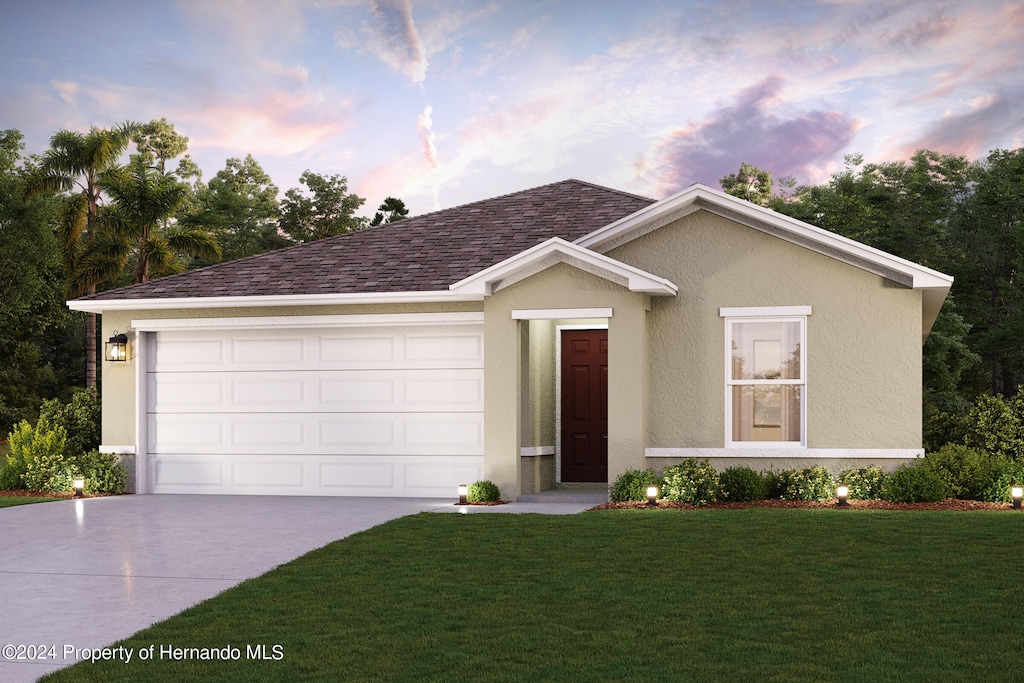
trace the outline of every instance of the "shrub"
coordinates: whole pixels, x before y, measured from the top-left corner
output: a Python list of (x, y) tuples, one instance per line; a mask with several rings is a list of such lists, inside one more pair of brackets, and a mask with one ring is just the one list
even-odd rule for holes
[(794, 471), (789, 475), (786, 487), (779, 496), (784, 500), (797, 500), (820, 501), (835, 498), (836, 485), (834, 479), (827, 469), (821, 466), (816, 466)]
[(872, 500), (881, 498), (882, 491), (886, 475), (885, 471), (880, 466), (869, 466), (864, 468), (844, 468), (839, 475), (837, 482), (848, 487), (848, 499)]
[(936, 473), (944, 481), (949, 496), (964, 499), (978, 499), (989, 479), (992, 471), (1003, 459), (964, 445), (947, 444), (939, 450), (928, 454), (923, 462), (924, 466)]
[(5, 455), (0, 462), (0, 490), (4, 491), (25, 489), (25, 482), (24, 477), (26, 469), (26, 465), (23, 458), (12, 455)]
[(783, 494), (788, 488), (790, 479), (796, 470), (791, 468), (780, 471), (769, 470), (763, 474), (766, 486), (766, 496), (769, 498), (782, 498)]
[(626, 471), (617, 478), (610, 488), (610, 498), (611, 502), (635, 501), (647, 501), (646, 489), (651, 484), (656, 485), (661, 492), (664, 488), (664, 480), (652, 469), (631, 469)]
[(473, 482), (468, 488), (467, 497), (467, 502), (494, 502), (500, 500), (500, 492), (498, 487), (492, 482), (487, 480)]
[(24, 484), (27, 489), (38, 491), (63, 491), (72, 489), (74, 464), (65, 457), (66, 444), (66, 433), (62, 427), (48, 427), (44, 422), (34, 428), (24, 419), (9, 435), (11, 454), (16, 458), (21, 458), (25, 464)]
[(109, 454), (100, 454), (96, 449), (83, 454), (76, 459), (77, 473), (85, 477), (85, 492), (92, 493), (119, 494), (123, 493), (127, 474), (125, 470), (118, 465), (114, 456)]
[(902, 466), (890, 474), (886, 479), (883, 487), (882, 498), (892, 502), (905, 502), (910, 503), (939, 501), (947, 497), (947, 491), (945, 483), (937, 473), (924, 466), (919, 464)]
[(697, 462), (696, 458), (688, 458), (681, 463), (666, 469), (663, 475), (664, 480), (663, 499), (683, 502), (696, 506), (706, 505), (715, 502), (720, 499), (720, 488), (718, 475), (712, 466), (706, 461)]
[(962, 438), (965, 445), (1016, 461), (1024, 461), (1024, 395), (1019, 394), (1011, 399), (1000, 396), (980, 396), (962, 420)]
[(719, 481), (723, 500), (738, 502), (757, 501), (767, 496), (768, 487), (765, 477), (748, 467), (731, 467), (726, 469), (719, 474)]
[(98, 448), (101, 440), (101, 404), (95, 389), (78, 389), (68, 403), (63, 403), (57, 399), (45, 400), (40, 408), (39, 423), (54, 427), (58, 426), (64, 429), (67, 436), (66, 451), (69, 456), (74, 457)]
[(1024, 464), (1015, 462), (1003, 461), (992, 468), (989, 473), (989, 478), (983, 486), (980, 495), (981, 499), (990, 502), (1008, 502), (1012, 501), (1011, 488), (1016, 485), (1024, 485)]

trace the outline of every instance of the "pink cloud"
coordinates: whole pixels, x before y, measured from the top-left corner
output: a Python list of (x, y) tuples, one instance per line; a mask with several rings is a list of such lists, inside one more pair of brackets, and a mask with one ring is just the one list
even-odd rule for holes
[(200, 128), (192, 137), (192, 148), (208, 148), (212, 147), (285, 156), (305, 152), (316, 145), (339, 135), (348, 127), (348, 102), (333, 102), (325, 107), (321, 97), (310, 93), (302, 94), (271, 92), (256, 101), (238, 102), (214, 102), (200, 109), (189, 107), (173, 113), (175, 120), (197, 124)]
[(926, 129), (923, 133), (902, 147), (897, 153), (900, 158), (908, 158), (919, 149), (928, 149), (948, 154), (959, 154), (974, 159), (983, 158), (996, 146), (1000, 145), (999, 141), (1024, 135), (1024, 119), (1014, 114), (1024, 108), (1024, 91), (1019, 91), (1009, 96), (1002, 94), (992, 95), (980, 98), (973, 103), (970, 111), (958, 114), (949, 113)]

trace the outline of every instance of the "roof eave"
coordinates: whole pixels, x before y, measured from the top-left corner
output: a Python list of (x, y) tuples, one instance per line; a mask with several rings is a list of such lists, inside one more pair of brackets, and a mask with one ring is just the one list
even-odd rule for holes
[(307, 306), (403, 303), (434, 303), (480, 301), (484, 297), (464, 292), (454, 292), (447, 290), (398, 292), (347, 293), (294, 295), (199, 297), (152, 298), (144, 299), (76, 299), (65, 302), (70, 309), (101, 314), (107, 311), (192, 309), (259, 308)]

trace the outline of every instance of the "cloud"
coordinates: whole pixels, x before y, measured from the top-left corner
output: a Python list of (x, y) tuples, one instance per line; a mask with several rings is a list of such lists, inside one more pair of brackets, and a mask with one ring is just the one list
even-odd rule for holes
[[(372, 4), (371, 20), (363, 28), (364, 39), (362, 46), (375, 57), (416, 84), (421, 84), (425, 81), (428, 65), (426, 51), (412, 14), (412, 6), (410, 0), (378, 0)], [(348, 48), (352, 46), (351, 37), (344, 34), (339, 34), (338, 43)]]
[(900, 158), (908, 158), (919, 149), (928, 149), (947, 154), (957, 154), (973, 159), (983, 158), (1002, 141), (1024, 135), (1024, 122), (1018, 113), (1024, 105), (1024, 90), (1009, 96), (998, 94), (981, 97), (971, 103), (969, 111), (957, 114), (949, 112), (925, 132), (901, 148), (897, 153)]
[(439, 199), (441, 168), (438, 158), (436, 145), (435, 141), (436, 137), (432, 129), (433, 122), (431, 116), (433, 110), (432, 106), (428, 104), (417, 118), (417, 129), (423, 143), (423, 155), (430, 167), (433, 180), (432, 187), (435, 210), (440, 208)]
[(79, 83), (68, 81), (57, 81), (55, 80), (50, 82), (51, 87), (55, 90), (60, 98), (64, 101), (70, 104), (74, 104), (79, 90)]
[(348, 128), (350, 103), (332, 98), (329, 102), (321, 93), (268, 92), (256, 99), (243, 101), (228, 100), (208, 103), (202, 109), (189, 106), (172, 113), (173, 119), (192, 124), (197, 129), (191, 136), (193, 148), (219, 148), (266, 154), (282, 157), (306, 152), (317, 145), (338, 136)]
[(787, 118), (775, 113), (784, 81), (774, 75), (741, 92), (735, 104), (719, 108), (703, 120), (678, 127), (657, 142), (650, 153), (637, 163), (638, 180), (658, 196), (670, 194), (698, 181), (716, 188), (721, 177), (736, 172), (743, 160), (771, 172), (775, 178), (792, 175), (804, 180), (820, 173), (816, 167), (834, 160), (850, 142), (859, 126), (857, 119), (837, 112), (821, 110), (795, 113)]

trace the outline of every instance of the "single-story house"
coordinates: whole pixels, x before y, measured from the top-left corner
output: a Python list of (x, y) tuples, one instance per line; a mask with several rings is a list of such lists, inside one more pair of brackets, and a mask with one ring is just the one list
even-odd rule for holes
[(573, 179), (73, 300), (70, 308), (102, 314), (102, 337), (127, 337), (127, 359), (103, 363), (103, 451), (125, 455), (137, 492), (453, 497), (458, 484), (487, 478), (509, 499), (572, 482), (609, 482), (629, 468), (666, 467), (690, 456), (708, 460), (717, 467), (894, 466), (921, 456), (921, 349), (952, 283), (951, 277), (698, 184), (659, 201)]

